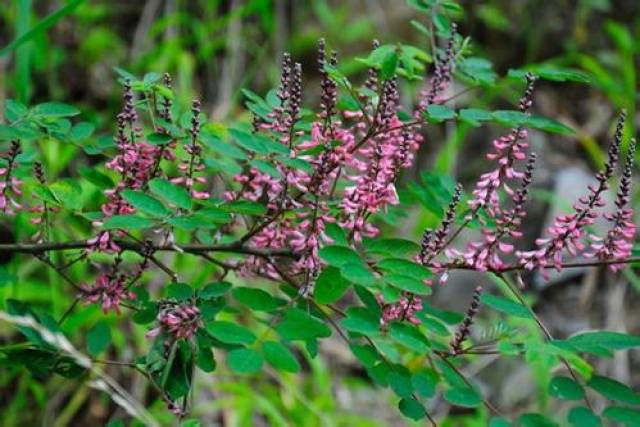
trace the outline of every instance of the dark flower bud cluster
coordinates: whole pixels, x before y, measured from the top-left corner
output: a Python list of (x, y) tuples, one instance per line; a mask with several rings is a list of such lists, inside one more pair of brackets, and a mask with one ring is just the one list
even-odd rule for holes
[[(322, 119), (327, 123), (336, 112), (335, 110), (337, 101), (338, 91), (336, 82), (331, 79), (325, 68), (327, 63), (324, 39), (320, 39), (318, 43), (318, 67), (321, 77), (321, 101), (320, 106), (321, 110), (320, 117)], [(337, 66), (337, 55), (334, 51), (329, 60), (329, 65), (333, 66)]]
[[(172, 105), (172, 101), (170, 97), (165, 96), (162, 100), (162, 107), (159, 112), (159, 116), (164, 120), (168, 122), (172, 122), (172, 111), (171, 113)], [(170, 73), (164, 73), (163, 78), (163, 82), (166, 89), (171, 90), (172, 88), (172, 81)]]
[(435, 231), (428, 229), (424, 232), (421, 243), (421, 248), (419, 256), (419, 261), (423, 264), (428, 264), (439, 254), (443, 251), (447, 244), (447, 238), (455, 219), (456, 210), (461, 198), (463, 189), (461, 184), (457, 184), (455, 188), (453, 196), (445, 213), (445, 215), (440, 225)]
[(470, 334), (472, 325), (480, 307), (480, 297), (483, 290), (481, 286), (475, 288), (470, 305), (462, 322), (459, 326), (452, 341), (451, 340), (450, 347), (451, 351), (454, 355), (458, 355), (463, 352), (462, 345)]
[(201, 124), (200, 120), (201, 108), (201, 104), (199, 100), (193, 100), (191, 114), (192, 112), (190, 135), (191, 133), (191, 143), (185, 146), (185, 150), (188, 154), (189, 158), (180, 163), (178, 166), (183, 175), (172, 179), (171, 182), (175, 184), (184, 185), (194, 199), (209, 199), (211, 194), (207, 191), (197, 190), (195, 187), (196, 184), (207, 184), (207, 179), (201, 175), (205, 167), (201, 160), (202, 147), (199, 145), (198, 140), (200, 133)]
[[(363, 86), (365, 88), (373, 92), (377, 92), (378, 88), (378, 71), (375, 67), (370, 67), (367, 72), (367, 78)], [(372, 42), (372, 50), (374, 51), (380, 47), (380, 42), (375, 39)]]
[(429, 82), (429, 87), (420, 93), (420, 101), (416, 111), (418, 115), (425, 111), (429, 105), (442, 103), (445, 99), (443, 95), (451, 83), (456, 60), (456, 53), (455, 44), (457, 33), (457, 25), (452, 22), (450, 34), (442, 59), (436, 57), (436, 61), (434, 73)]

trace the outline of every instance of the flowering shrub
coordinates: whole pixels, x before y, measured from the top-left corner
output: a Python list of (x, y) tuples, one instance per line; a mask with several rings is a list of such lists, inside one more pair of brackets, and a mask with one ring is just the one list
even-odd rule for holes
[[(456, 110), (450, 107), (456, 78), (469, 87), (492, 86), (496, 77), (487, 62), (469, 55), (469, 42), (458, 34), (455, 24), (438, 21), (441, 48), (428, 53), (414, 46), (374, 44), (372, 53), (362, 60), (369, 68), (367, 80), (357, 86), (339, 71), (338, 56), (319, 41), (320, 105), (315, 113), (303, 108), (302, 65), (284, 54), (279, 87), (264, 98), (245, 90), (253, 124), (228, 127), (207, 122), (196, 99), (187, 113), (174, 104), (170, 77), (150, 74), (141, 79), (121, 71), (124, 96), (113, 140), (84, 146), (92, 167), (51, 172), (38, 144), (44, 138), (81, 144), (91, 132), (91, 125), (71, 119), (81, 113), (73, 107), (55, 102), (28, 107), (11, 100), (0, 136), (10, 144), (3, 158), (0, 209), (8, 220), (14, 218), (19, 242), (0, 244), (2, 253), (33, 255), (57, 274), (76, 300), (59, 318), (17, 299), (6, 300), (3, 318), (16, 324), (27, 340), (21, 346), (2, 348), (3, 363), (24, 364), (29, 370), (73, 377), (87, 373), (129, 413), (152, 425), (155, 421), (120, 388), (105, 379), (100, 364), (113, 364), (142, 373), (171, 411), (181, 417), (189, 413), (194, 371), (213, 372), (222, 359), (234, 374), (258, 374), (266, 362), (278, 371), (299, 372), (299, 355), (317, 356), (319, 342), (335, 333), (342, 338), (376, 385), (390, 388), (398, 395), (399, 409), (406, 417), (437, 423), (433, 408), (445, 404), (473, 408), (485, 406), (495, 426), (510, 425), (463, 371), (465, 360), (488, 354), (544, 360), (560, 374), (549, 380), (549, 394), (560, 399), (585, 401), (571, 410), (567, 419), (575, 426), (599, 425), (601, 416), (622, 421), (638, 415), (637, 409), (612, 405), (598, 413), (585, 389), (590, 388), (612, 400), (637, 406), (637, 393), (622, 383), (604, 392), (593, 371), (591, 357), (640, 346), (640, 337), (605, 331), (584, 332), (564, 339), (554, 339), (523, 296), (529, 273), (607, 264), (614, 273), (631, 263), (635, 228), (630, 200), (635, 141), (623, 141), (624, 112), (620, 116), (605, 165), (570, 212), (559, 216), (533, 249), (519, 246), (536, 160), (528, 141), (530, 128), (562, 133), (570, 130), (554, 120), (535, 115), (535, 81), (571, 79), (570, 71), (513, 72), (511, 77), (525, 84), (517, 109), (492, 112), (473, 108)], [(403, 171), (414, 166), (416, 153), (429, 139), (429, 126), (456, 118), (474, 126), (491, 121), (512, 128), (487, 148), (487, 168), (473, 188), (432, 184), (440, 196), (429, 201), (447, 205), (437, 228), (425, 230), (418, 242), (385, 236), (384, 221), (391, 222), (398, 206), (407, 206), (400, 183)], [(145, 330), (148, 351), (123, 362), (99, 358), (110, 346), (109, 330), (98, 323), (86, 335), (88, 359), (61, 335), (69, 316), (95, 305), (105, 314), (117, 313)], [(477, 286), (466, 314), (439, 311), (427, 302), (433, 287), (444, 285), (454, 270), (470, 270), (496, 278), (505, 294), (498, 297)], [(493, 310), (532, 326), (484, 343), (473, 336), (474, 320), (481, 310)], [(401, 103), (401, 80), (418, 81), (430, 62), (434, 67), (412, 105)], [(194, 256), (210, 266), (200, 272), (181, 269), (182, 258)], [(618, 183), (614, 212), (606, 212), (605, 194), (612, 182)], [(518, 418), (521, 425), (547, 425), (543, 415), (527, 413)], [(606, 235), (597, 235), (591, 226), (600, 214), (611, 225)], [(102, 196), (88, 199), (79, 195), (97, 188)], [(466, 246), (459, 243), (462, 234), (471, 236)]]

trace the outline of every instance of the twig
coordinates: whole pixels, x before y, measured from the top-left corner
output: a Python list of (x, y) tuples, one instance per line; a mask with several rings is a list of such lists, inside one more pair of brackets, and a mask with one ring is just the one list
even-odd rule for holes
[[(553, 336), (548, 329), (534, 311), (527, 303), (516, 287), (506, 278), (504, 274), (499, 273), (498, 276), (505, 284), (520, 303), (528, 309), (528, 310), (548, 341), (553, 340)], [(567, 369), (575, 382), (580, 382), (577, 375), (569, 363), (564, 357), (560, 356), (560, 361)], [(584, 401), (589, 408), (593, 410), (591, 403), (586, 393), (584, 396)]]

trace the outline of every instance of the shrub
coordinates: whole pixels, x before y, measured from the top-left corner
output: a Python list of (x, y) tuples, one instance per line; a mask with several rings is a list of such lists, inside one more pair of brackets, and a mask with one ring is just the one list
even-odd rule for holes
[[(181, 417), (188, 413), (194, 371), (214, 372), (219, 358), (236, 374), (259, 374), (266, 363), (283, 372), (299, 372), (301, 352), (316, 358), (319, 342), (336, 333), (352, 351), (374, 383), (397, 393), (399, 410), (408, 418), (435, 421), (427, 407), (442, 396), (450, 405), (474, 408), (486, 405), (495, 426), (508, 425), (474, 382), (463, 373), (464, 361), (490, 354), (544, 361), (560, 374), (550, 379), (548, 393), (558, 399), (585, 401), (571, 410), (568, 419), (574, 426), (597, 425), (600, 415), (617, 421), (639, 416), (636, 409), (611, 405), (596, 415), (585, 389), (589, 388), (613, 400), (637, 406), (639, 396), (627, 386), (594, 374), (591, 359), (640, 345), (640, 338), (616, 332), (588, 331), (563, 339), (554, 339), (521, 292), (528, 287), (522, 272), (606, 265), (615, 273), (631, 262), (635, 228), (629, 194), (635, 142), (630, 141), (620, 163), (625, 114), (621, 113), (604, 167), (569, 213), (559, 216), (533, 249), (518, 247), (537, 156), (529, 151), (528, 128), (567, 134), (571, 129), (551, 119), (532, 114), (536, 79), (584, 79), (571, 70), (553, 69), (511, 73), (526, 86), (516, 109), (495, 111), (450, 108), (454, 77), (469, 87), (491, 87), (497, 78), (486, 60), (469, 56), (469, 41), (458, 35), (456, 26), (439, 13), (434, 32), (443, 40), (430, 54), (413, 45), (379, 45), (363, 61), (369, 68), (367, 79), (358, 87), (339, 71), (337, 53), (328, 53), (323, 40), (318, 44), (318, 70), (321, 75), (320, 107), (315, 113), (303, 108), (302, 66), (287, 54), (283, 57), (280, 86), (265, 97), (245, 90), (253, 124), (229, 126), (206, 122), (197, 99), (185, 113), (174, 104), (170, 77), (151, 73), (140, 79), (121, 71), (124, 96), (113, 140), (84, 145), (94, 126), (75, 119), (81, 111), (56, 101), (29, 107), (10, 100), (0, 136), (11, 145), (3, 158), (0, 210), (15, 221), (19, 243), (3, 243), (0, 252), (30, 254), (53, 270), (75, 299), (59, 319), (25, 300), (8, 299), (2, 318), (16, 325), (27, 340), (1, 349), (4, 364), (20, 364), (38, 375), (89, 376), (94, 387), (106, 391), (133, 416), (153, 425), (150, 415), (98, 367), (102, 364), (116, 364), (144, 375), (171, 411)], [(397, 213), (413, 201), (397, 188), (403, 171), (413, 166), (416, 153), (428, 138), (428, 126), (457, 119), (475, 127), (490, 121), (512, 128), (493, 142), (487, 153), (487, 169), (469, 193), (453, 182), (433, 182), (416, 192), (442, 221), (417, 242), (386, 236), (383, 223), (402, 225)], [(76, 348), (82, 337), (65, 338), (62, 330), (71, 313), (92, 305), (123, 316), (146, 330), (147, 351), (124, 362), (98, 358), (110, 347), (109, 327), (99, 320), (84, 335), (89, 356)], [(441, 311), (427, 303), (432, 287), (444, 285), (451, 271), (462, 269), (493, 276), (505, 295), (492, 295), (477, 287), (465, 314)], [(76, 161), (69, 170), (56, 172), (39, 145), (45, 139), (81, 145), (91, 161), (89, 168)], [(481, 310), (495, 310), (517, 324), (537, 327), (510, 330), (484, 342), (473, 337), (474, 320)], [(623, 163), (613, 213), (603, 214), (611, 226), (605, 236), (593, 235), (590, 227), (601, 212), (618, 164)], [(418, 82), (430, 62), (434, 68), (411, 109), (400, 103), (400, 79)], [(469, 226), (481, 230), (481, 237), (462, 248), (457, 239)], [(211, 265), (200, 272), (183, 270), (183, 258), (194, 257)], [(518, 421), (523, 425), (546, 425), (543, 414), (523, 414)]]

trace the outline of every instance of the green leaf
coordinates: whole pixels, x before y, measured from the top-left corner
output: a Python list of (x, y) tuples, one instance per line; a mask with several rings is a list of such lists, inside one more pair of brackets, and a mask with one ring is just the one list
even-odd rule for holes
[(225, 282), (217, 282), (215, 283), (211, 283), (206, 285), (200, 292), (200, 297), (204, 299), (208, 299), (218, 297), (223, 295), (230, 290), (232, 286), (231, 283)]
[(570, 400), (579, 400), (583, 398), (585, 393), (581, 385), (570, 378), (562, 376), (556, 376), (551, 381), (548, 388), (550, 395), (551, 395), (559, 399)]
[(320, 274), (317, 279), (314, 290), (314, 296), (316, 301), (320, 304), (330, 304), (340, 299), (344, 295), (350, 284), (341, 274), (339, 269), (328, 265)]
[(573, 69), (556, 67), (554, 66), (544, 66), (535, 69), (535, 73), (541, 78), (548, 80), (560, 82), (571, 81), (587, 84), (591, 82), (590, 76), (585, 72)]
[(374, 239), (366, 240), (364, 245), (367, 252), (384, 254), (395, 257), (404, 257), (417, 254), (420, 249), (419, 245), (411, 241), (402, 239), (389, 238), (387, 239)]
[(57, 118), (74, 116), (80, 114), (80, 110), (70, 105), (58, 102), (47, 102), (37, 105), (33, 110), (34, 114), (43, 116), (47, 118)]
[(287, 310), (282, 321), (275, 328), (280, 335), (286, 340), (290, 341), (299, 340), (305, 341), (311, 339), (331, 336), (331, 329), (321, 321), (306, 312), (296, 308)]
[(53, 183), (48, 187), (54, 195), (57, 200), (67, 209), (76, 211), (81, 209), (82, 205), (82, 201), (81, 197), (82, 193), (82, 189), (76, 180), (69, 179), (63, 179)]
[(332, 246), (327, 246), (320, 249), (319, 254), (320, 257), (329, 264), (338, 267), (348, 263), (363, 263), (360, 257), (353, 249), (343, 246), (334, 245)]
[(501, 297), (485, 293), (481, 297), (481, 302), (486, 305), (496, 310), (512, 316), (523, 318), (531, 319), (532, 315), (529, 309), (523, 305), (517, 302)]
[(260, 289), (245, 287), (237, 287), (232, 290), (232, 294), (234, 298), (244, 305), (256, 311), (272, 311), (277, 308), (277, 304), (272, 295)]
[(114, 186), (114, 183), (111, 178), (107, 175), (99, 171), (94, 167), (82, 167), (79, 171), (80, 175), (89, 182), (99, 188), (103, 190), (115, 187)]
[(256, 138), (251, 134), (238, 129), (230, 129), (229, 132), (237, 144), (246, 150), (252, 152), (259, 154), (265, 155), (269, 154), (269, 151), (262, 141)]
[(610, 406), (603, 411), (602, 416), (611, 420), (625, 424), (629, 427), (636, 427), (640, 425), (640, 410), (633, 409), (624, 407), (614, 406)]
[(354, 356), (361, 362), (364, 367), (373, 367), (381, 358), (380, 354), (376, 350), (375, 348), (369, 345), (358, 345), (353, 343), (349, 345), (349, 346)]
[(239, 200), (237, 201), (233, 201), (219, 206), (219, 208), (226, 212), (247, 215), (256, 216), (260, 216), (264, 215), (267, 211), (266, 207), (259, 203), (247, 200)]
[[(494, 84), (497, 77), (496, 73), (492, 70), (492, 63), (485, 58), (475, 57), (469, 57), (464, 59), (458, 64), (457, 71), (474, 82), (483, 85), (488, 85), (490, 86)], [(439, 14), (438, 14), (438, 16), (444, 16)]]
[(512, 424), (502, 417), (492, 417), (489, 423), (489, 427), (512, 427)]
[(414, 388), (422, 397), (429, 398), (435, 395), (436, 387), (438, 378), (436, 373), (430, 370), (424, 370), (414, 374), (411, 379)]
[(429, 121), (433, 123), (437, 123), (452, 119), (456, 117), (456, 112), (451, 108), (447, 106), (439, 104), (432, 104), (427, 107), (426, 112), (426, 117)]
[(494, 120), (504, 126), (514, 128), (519, 127), (525, 125), (529, 117), (524, 113), (520, 111), (512, 110), (499, 110), (493, 112), (493, 116)]
[(344, 278), (353, 283), (366, 286), (370, 286), (375, 282), (375, 278), (372, 272), (361, 262), (348, 262), (343, 264), (340, 268), (341, 273)]
[(109, 218), (103, 223), (103, 228), (108, 229), (142, 229), (149, 228), (154, 226), (154, 221), (149, 219), (134, 215), (117, 215)]
[(640, 347), (640, 337), (617, 332), (605, 331), (596, 331), (594, 332), (585, 332), (571, 337), (564, 341), (573, 347), (578, 351), (600, 354), (604, 351), (608, 351), (623, 350), (633, 348)]
[(216, 362), (213, 353), (211, 349), (207, 347), (199, 346), (196, 357), (196, 363), (199, 368), (203, 371), (209, 373), (215, 371), (216, 366)]
[(474, 108), (470, 108), (468, 109), (463, 109), (459, 111), (459, 116), (461, 120), (470, 124), (474, 126), (480, 126), (481, 122), (488, 121), (492, 120), (493, 116), (491, 112), (485, 110)]
[(386, 271), (410, 276), (422, 280), (430, 278), (433, 276), (430, 270), (419, 264), (402, 258), (385, 258), (377, 263), (377, 267)]
[(632, 389), (626, 385), (613, 379), (601, 376), (592, 376), (587, 385), (608, 399), (613, 400), (632, 405), (640, 405), (640, 394), (637, 393)]
[(468, 387), (455, 387), (448, 390), (444, 393), (444, 399), (450, 403), (457, 406), (467, 407), (471, 408), (479, 406), (482, 402), (482, 400), (478, 393), (472, 389)]
[(541, 116), (533, 115), (528, 118), (526, 122), (526, 126), (534, 129), (538, 129), (547, 132), (551, 133), (555, 133), (565, 135), (571, 135), (575, 134), (575, 130), (570, 127), (559, 122), (553, 119)]
[(380, 77), (383, 80), (388, 80), (392, 78), (395, 74), (398, 63), (398, 54), (395, 49), (387, 53), (384, 58), (381, 64), (381, 68)]
[(253, 167), (262, 172), (274, 178), (281, 178), (282, 175), (278, 169), (274, 165), (272, 162), (264, 161), (265, 160), (254, 159), (248, 163)]
[(222, 342), (229, 344), (252, 344), (256, 338), (255, 334), (245, 327), (238, 324), (226, 321), (212, 321), (207, 324), (206, 328), (210, 335)]
[(171, 283), (167, 288), (167, 297), (174, 299), (178, 301), (185, 301), (189, 299), (193, 296), (193, 291), (192, 287), (186, 284), (182, 283)]
[(173, 138), (168, 134), (155, 132), (157, 133), (152, 133), (148, 135), (147, 136), (147, 142), (153, 145), (163, 145), (169, 143)]
[(589, 409), (585, 407), (575, 407), (571, 409), (568, 415), (568, 420), (570, 424), (574, 427), (599, 427), (602, 425), (599, 417), (596, 415)]
[(219, 208), (208, 207), (208, 208), (200, 209), (194, 213), (194, 216), (216, 224), (224, 224), (229, 222), (233, 219), (230, 214)]
[(518, 421), (518, 425), (522, 427), (557, 427), (559, 425), (549, 420), (545, 417), (539, 414), (528, 413), (523, 415), (519, 417)]
[(79, 143), (86, 140), (91, 137), (95, 130), (95, 126), (91, 123), (87, 122), (80, 122), (73, 126), (73, 127), (69, 133), (68, 137), (72, 142)]
[(261, 371), (263, 363), (263, 359), (259, 352), (252, 349), (244, 348), (239, 348), (228, 352), (227, 363), (230, 369), (235, 372), (241, 374), (253, 374)]
[(169, 215), (170, 211), (158, 200), (142, 192), (127, 189), (121, 193), (124, 199), (135, 208), (144, 213), (157, 217), (164, 217)]
[(379, 333), (380, 325), (379, 316), (375, 313), (363, 307), (351, 307), (347, 309), (345, 318), (341, 320), (340, 325), (348, 331), (358, 333), (365, 335), (373, 335)]
[(201, 135), (202, 140), (214, 151), (224, 156), (229, 157), (235, 159), (246, 160), (248, 157), (246, 153), (242, 150), (234, 145), (224, 141), (218, 137), (204, 131)]
[(87, 348), (90, 355), (96, 356), (106, 350), (109, 346), (111, 342), (111, 337), (110, 328), (107, 322), (103, 320), (100, 320), (87, 333)]
[(398, 274), (392, 273), (384, 276), (384, 280), (391, 285), (402, 290), (413, 293), (423, 295), (427, 295), (431, 293), (431, 289), (420, 280), (413, 277), (402, 274)]
[(406, 398), (411, 396), (413, 392), (413, 386), (411, 381), (411, 377), (405, 373), (396, 371), (391, 373), (388, 377), (388, 381), (391, 388), (398, 396), (402, 398)]
[(170, 224), (175, 227), (186, 230), (207, 229), (213, 229), (218, 227), (218, 223), (207, 220), (207, 218), (197, 214), (191, 215), (185, 215), (168, 218), (167, 221)]
[(287, 372), (296, 373), (300, 371), (301, 368), (299, 362), (289, 349), (284, 345), (278, 342), (272, 341), (265, 341), (262, 348), (266, 361), (275, 368)]
[(413, 398), (404, 398), (400, 400), (398, 407), (400, 411), (405, 416), (416, 421), (421, 419), (426, 416), (426, 410), (422, 404), (417, 400)]
[(418, 326), (400, 323), (392, 323), (389, 328), (389, 335), (392, 339), (408, 348), (424, 355), (430, 348), (429, 342), (425, 336), (418, 330)]
[(149, 182), (149, 188), (153, 194), (154, 194), (165, 201), (183, 209), (191, 209), (192, 203), (189, 193), (185, 188), (174, 184), (165, 179), (159, 178), (155, 178)]

